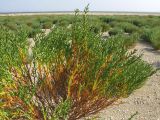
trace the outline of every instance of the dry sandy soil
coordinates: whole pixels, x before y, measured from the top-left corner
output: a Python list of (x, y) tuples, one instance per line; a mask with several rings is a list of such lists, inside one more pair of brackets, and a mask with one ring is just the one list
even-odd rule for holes
[[(160, 120), (160, 71), (157, 72), (157, 73), (150, 77), (143, 87), (137, 90), (127, 98), (119, 100), (116, 104), (109, 107), (105, 109), (96, 115), (98, 120), (131, 120), (128, 118), (132, 118), (132, 120)], [(151, 46), (146, 43), (137, 43), (137, 46), (136, 44), (135, 49), (137, 49), (137, 54), (143, 54), (143, 55), (142, 59), (153, 65), (153, 67), (158, 68), (160, 68), (160, 51), (155, 51)]]
[[(145, 16), (150, 16), (148, 15), (156, 16), (160, 16), (160, 13), (156, 12), (158, 13), (154, 12), (156, 13), (152, 12), (147, 12), (149, 13), (145, 12), (90, 12), (87, 14), (92, 15), (130, 15)], [(46, 12), (42, 13), (44, 12), (38, 13), (39, 12), (35, 13), (10, 13), (6, 14), (4, 13), (0, 13), (0, 16), (19, 16), (34, 15), (74, 15), (74, 12), (47, 12), (49, 13)]]

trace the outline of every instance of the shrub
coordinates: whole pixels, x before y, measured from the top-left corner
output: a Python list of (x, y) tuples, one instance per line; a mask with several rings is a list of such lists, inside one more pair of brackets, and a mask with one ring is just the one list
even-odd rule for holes
[(144, 30), (142, 35), (141, 36), (142, 41), (143, 40), (151, 43), (155, 49), (160, 49), (160, 28), (159, 27), (155, 27), (155, 28), (146, 29)]
[(139, 31), (138, 30), (138, 28), (137, 27), (133, 25), (128, 23), (123, 23), (125, 24), (121, 24), (123, 25), (121, 26), (124, 30), (126, 33), (131, 33)]
[(36, 21), (27, 21), (26, 24), (27, 26), (33, 28), (34, 29), (38, 29), (39, 28), (40, 30), (41, 26), (40, 22)]
[(23, 25), (22, 28), (24, 28), (26, 31), (29, 38), (34, 38), (36, 35), (37, 34), (43, 31), (40, 30), (42, 29), (36, 28), (32, 28), (25, 25)]
[[(121, 29), (123, 29), (124, 32), (128, 33), (132, 34), (130, 33), (137, 32), (138, 31), (138, 27), (137, 27), (130, 23), (126, 22), (114, 22), (110, 25), (113, 27), (117, 27)], [(113, 25), (112, 26), (112, 24), (113, 24)]]
[[(1, 87), (0, 91), (1, 113), (1, 118), (18, 119), (42, 119), (44, 120), (51, 119), (65, 120), (63, 119), (75, 120), (87, 115), (92, 114), (112, 104), (113, 102), (122, 97), (126, 97), (132, 93), (136, 89), (142, 86), (147, 77), (153, 73), (151, 66), (142, 61), (140, 57), (136, 57), (133, 52), (128, 52), (124, 44), (124, 40), (118, 37), (112, 37), (103, 42), (101, 36), (91, 32), (87, 20), (87, 7), (83, 16), (82, 23), (76, 22), (78, 18), (78, 13), (76, 13), (72, 27), (72, 31), (61, 27), (60, 28), (56, 27), (48, 36), (41, 36), (36, 38), (36, 44), (35, 48), (29, 49), (30, 48), (26, 43), (26, 32), (23, 32), (19, 35), (11, 33), (4, 29), (0, 29), (0, 33), (1, 51), (0, 61), (1, 65), (0, 70), (0, 77)], [(28, 54), (29, 52), (33, 53), (32, 59), (28, 59)], [(7, 50), (6, 48), (12, 48)]]
[(137, 19), (133, 19), (131, 23), (134, 23), (132, 24), (138, 27), (141, 27), (146, 24), (146, 21), (143, 19), (139, 19), (141, 18)]
[(108, 24), (104, 23), (102, 23), (101, 26), (102, 32), (105, 32), (109, 30), (110, 28), (110, 26)]
[(50, 22), (46, 22), (42, 24), (42, 28), (45, 29), (49, 29), (54, 25)]
[(61, 27), (67, 26), (71, 23), (67, 20), (63, 19), (62, 19), (58, 21), (58, 26), (63, 26)]
[(113, 28), (118, 26), (117, 25), (120, 23), (116, 21), (113, 21), (108, 24)]
[(144, 29), (141, 35), (141, 39), (148, 42), (151, 41), (151, 37), (152, 31), (149, 29)]
[(57, 18), (56, 20), (55, 18), (52, 23), (55, 24), (59, 23), (58, 22)]
[(134, 46), (135, 43), (139, 41), (140, 37), (139, 33), (134, 33), (132, 34), (119, 34), (118, 37), (124, 40), (124, 43), (127, 48)]
[(93, 24), (95, 25), (91, 25), (90, 30), (95, 33), (100, 33), (102, 28), (101, 27), (99, 24)]
[(154, 47), (156, 49), (160, 49), (160, 27), (155, 27), (157, 28), (150, 29), (152, 30), (151, 35), (151, 37), (150, 41)]
[(99, 19), (103, 22), (108, 24), (114, 21), (116, 19), (112, 16), (107, 16), (109, 17), (102, 17)]
[(13, 22), (7, 22), (3, 24), (5, 25), (3, 26), (5, 26), (11, 30), (16, 31), (17, 29), (17, 25)]
[(110, 32), (108, 32), (110, 36), (120, 34), (124, 33), (122, 32), (124, 31), (120, 28), (116, 27), (117, 28), (112, 28), (112, 29), (108, 31)]
[(50, 21), (49, 17), (45, 16), (41, 16), (41, 18), (39, 20), (40, 23), (42, 24), (46, 22), (49, 22)]

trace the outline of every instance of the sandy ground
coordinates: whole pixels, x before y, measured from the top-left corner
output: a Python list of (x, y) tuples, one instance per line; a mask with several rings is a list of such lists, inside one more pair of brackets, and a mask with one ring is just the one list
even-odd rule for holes
[[(160, 71), (158, 71), (158, 72), (149, 78), (145, 85), (141, 88), (137, 90), (127, 98), (119, 100), (116, 104), (109, 107), (105, 109), (96, 115), (95, 116), (99, 117), (98, 120), (128, 120), (133, 116), (132, 120), (160, 120)], [(136, 44), (135, 49), (137, 49), (137, 54), (143, 54), (143, 55), (142, 59), (153, 65), (156, 68), (160, 68), (160, 51), (155, 51), (151, 46), (146, 43), (137, 43), (137, 46)]]
[[(158, 12), (107, 12), (103, 11), (105, 12), (101, 11), (97, 12), (99, 11), (95, 12), (89, 12), (88, 15), (130, 15), (145, 16), (151, 16), (149, 15), (154, 16), (160, 16), (160, 13)], [(0, 16), (23, 16), (38, 15), (73, 15), (76, 13), (72, 12), (47, 12), (49, 13), (45, 12), (39, 12), (41, 13), (35, 12), (37, 13), (7, 13), (9, 14), (5, 13), (7, 14), (3, 13), (0, 13)], [(84, 13), (79, 13), (82, 14)]]

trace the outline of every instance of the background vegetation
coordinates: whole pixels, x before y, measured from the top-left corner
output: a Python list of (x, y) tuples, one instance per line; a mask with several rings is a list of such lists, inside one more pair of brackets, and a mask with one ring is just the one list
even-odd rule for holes
[[(140, 37), (136, 37), (134, 41), (132, 40), (127, 42), (136, 42), (140, 40), (143, 40), (151, 43), (155, 49), (160, 49), (159, 30), (160, 22), (160, 17), (158, 16), (92, 16), (92, 14), (89, 18), (90, 24), (90, 30), (96, 33), (109, 32), (110, 37), (111, 36), (121, 34), (129, 34), (128, 38), (131, 34), (131, 40), (135, 33)], [(72, 25), (73, 20), (74, 16), (72, 15), (49, 15), (51, 16), (45, 15), (37, 15), (33, 16), (1, 16), (0, 19), (0, 25), (4, 26), (10, 29), (10, 30), (17, 31), (21, 25), (22, 26), (23, 26), (29, 31), (28, 34), (29, 37), (33, 37), (37, 34), (42, 32), (42, 29), (49, 29), (54, 27), (55, 26), (59, 26), (64, 27), (64, 26), (68, 27)]]

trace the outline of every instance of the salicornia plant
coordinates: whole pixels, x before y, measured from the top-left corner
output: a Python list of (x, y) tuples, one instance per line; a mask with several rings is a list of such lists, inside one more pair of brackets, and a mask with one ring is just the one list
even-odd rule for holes
[(10, 120), (14, 119), (53, 120), (75, 120), (80, 118), (97, 112), (110, 105), (118, 99), (122, 97), (126, 97), (132, 93), (136, 89), (140, 87), (153, 72), (151, 66), (141, 60), (139, 56), (138, 57), (133, 54), (136, 52), (128, 52), (124, 42), (123, 37), (114, 36), (109, 38), (106, 40), (102, 40), (102, 37), (91, 30), (87, 15), (88, 7), (86, 7), (83, 15), (79, 15), (78, 11), (75, 12), (75, 16), (72, 22), (71, 30), (65, 27), (55, 27), (53, 31), (46, 36), (42, 34), (37, 35), (34, 39), (36, 45), (32, 47), (32, 59), (28, 59), (28, 48), (30, 48), (27, 43), (27, 33), (24, 29), (19, 33), (14, 33), (5, 28), (0, 29), (0, 71), (0, 113), (1, 118)]

